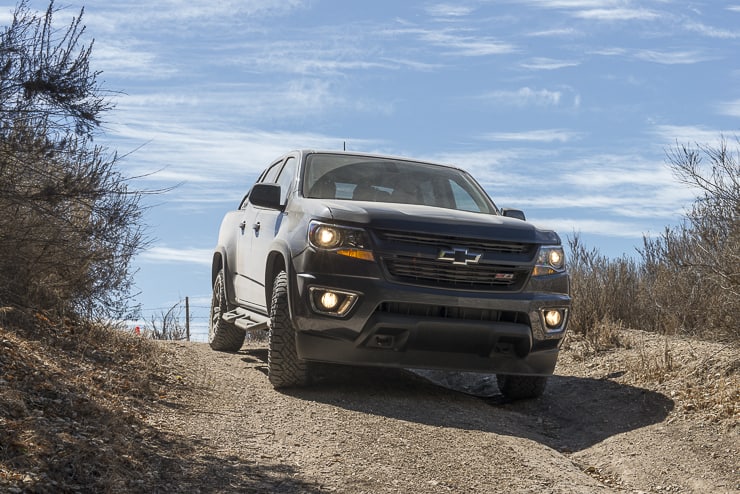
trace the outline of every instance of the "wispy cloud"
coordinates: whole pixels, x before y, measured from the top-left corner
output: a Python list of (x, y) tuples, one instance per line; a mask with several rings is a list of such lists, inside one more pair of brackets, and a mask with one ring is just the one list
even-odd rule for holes
[(523, 87), (515, 91), (501, 90), (493, 91), (482, 95), (483, 99), (494, 101), (501, 104), (506, 104), (520, 106), (556, 106), (560, 104), (563, 92), (544, 89), (539, 90), (528, 87)]
[(151, 80), (163, 80), (176, 75), (179, 71), (176, 65), (160, 58), (152, 47), (136, 40), (114, 40), (109, 38), (96, 43), (95, 50), (93, 57), (95, 65), (107, 77), (114, 76), (126, 80), (146, 79)]
[(537, 57), (520, 63), (521, 67), (533, 70), (555, 70), (570, 67), (575, 67), (581, 64), (579, 61), (569, 60), (563, 60), (541, 57)]
[(660, 15), (656, 12), (647, 9), (637, 8), (598, 8), (594, 9), (587, 9), (574, 11), (572, 15), (578, 18), (590, 20), (607, 21), (615, 21), (652, 20), (657, 19)]
[[(302, 0), (251, 0), (246, 2), (241, 0), (221, 0), (217, 2), (194, 2), (190, 0), (162, 0), (156, 4), (156, 8), (152, 8), (152, 3), (145, 0), (129, 0), (125, 2), (114, 2), (106, 3), (104, 10), (94, 5), (87, 5), (85, 17), (90, 25), (97, 31), (107, 28), (109, 30), (124, 28), (133, 25), (137, 26), (156, 24), (165, 29), (187, 31), (192, 29), (183, 29), (192, 23), (200, 25), (202, 31), (203, 26), (218, 20), (222, 27), (224, 18), (239, 18), (247, 20), (283, 15), (306, 7), (306, 2)], [(102, 10), (106, 14), (99, 14)]]
[(652, 10), (641, 7), (633, 7), (629, 1), (619, 0), (528, 0), (528, 3), (542, 8), (563, 10), (572, 16), (581, 19), (613, 22), (618, 21), (649, 20), (653, 20), (660, 17), (660, 13)]
[(732, 101), (723, 102), (717, 105), (717, 109), (718, 113), (729, 116), (736, 117), (740, 117), (740, 98)]
[(690, 22), (685, 25), (686, 30), (700, 34), (707, 37), (721, 39), (736, 39), (740, 38), (740, 31), (732, 31), (703, 24), (696, 22)]
[(430, 16), (440, 18), (457, 18), (464, 17), (472, 13), (474, 9), (472, 7), (454, 4), (443, 3), (445, 4), (437, 4), (431, 5), (426, 8), (426, 11)]
[(619, 4), (621, 0), (527, 0), (527, 3), (544, 8), (559, 9), (583, 9), (602, 8)]
[(686, 64), (693, 64), (710, 60), (710, 57), (706, 56), (695, 50), (681, 51), (668, 51), (646, 50), (641, 50), (635, 53), (635, 58), (645, 61), (667, 65)]
[(653, 130), (653, 134), (655, 135), (668, 145), (672, 146), (678, 143), (679, 145), (686, 144), (692, 145), (696, 144), (716, 146), (720, 141), (723, 131), (718, 129), (714, 129), (703, 126), (667, 125), (658, 125)]
[(482, 138), (486, 140), (499, 141), (507, 141), (520, 142), (524, 141), (549, 143), (554, 142), (559, 142), (564, 143), (581, 138), (581, 133), (563, 129), (545, 129), (543, 130), (536, 130), (520, 132), (512, 132), (492, 133), (483, 135)]
[(435, 46), (444, 48), (445, 53), (449, 55), (477, 57), (482, 56), (507, 54), (516, 52), (519, 49), (513, 44), (497, 40), (486, 36), (477, 36), (466, 34), (451, 30), (416, 30), (420, 39)]
[(641, 238), (645, 232), (644, 227), (641, 223), (615, 220), (601, 220), (587, 219), (576, 217), (569, 218), (553, 218), (536, 221), (537, 226), (544, 228), (552, 229), (559, 232), (564, 239), (575, 234), (588, 234), (635, 239)]
[(184, 263), (204, 265), (210, 265), (213, 254), (213, 249), (209, 248), (172, 248), (164, 246), (156, 246), (145, 251), (140, 255), (140, 259), (144, 261), (163, 263)]
[(573, 28), (555, 28), (527, 33), (527, 36), (534, 37), (572, 37), (581, 36), (583, 33)]

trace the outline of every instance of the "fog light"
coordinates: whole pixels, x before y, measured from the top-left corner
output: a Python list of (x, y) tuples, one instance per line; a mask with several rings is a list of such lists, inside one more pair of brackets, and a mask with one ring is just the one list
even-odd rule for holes
[(358, 294), (345, 291), (319, 287), (309, 287), (309, 296), (312, 309), (317, 313), (337, 317), (343, 317), (349, 313), (359, 298)]
[(339, 301), (339, 297), (335, 293), (327, 291), (320, 297), (320, 301), (321, 305), (325, 310), (329, 311), (333, 309), (338, 305)]
[(551, 329), (559, 327), (562, 321), (562, 313), (558, 310), (549, 310), (545, 312), (545, 322), (549, 329)]
[(540, 322), (545, 332), (550, 334), (561, 333), (566, 329), (568, 314), (568, 308), (544, 308), (539, 310)]

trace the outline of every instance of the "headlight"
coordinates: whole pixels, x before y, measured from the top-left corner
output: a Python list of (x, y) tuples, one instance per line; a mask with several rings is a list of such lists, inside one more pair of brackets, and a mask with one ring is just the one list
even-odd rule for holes
[(319, 250), (328, 250), (344, 256), (360, 259), (373, 261), (374, 257), (370, 247), (370, 243), (367, 233), (361, 229), (328, 224), (315, 221), (310, 221), (308, 236), (312, 246)]
[(560, 246), (541, 246), (538, 254), (536, 264), (533, 270), (533, 276), (544, 276), (561, 273), (565, 271), (565, 258), (563, 248)]
[(337, 228), (326, 225), (318, 225), (313, 232), (312, 237), (312, 242), (316, 246), (323, 249), (332, 249), (338, 247), (342, 241), (342, 236), (340, 232)]

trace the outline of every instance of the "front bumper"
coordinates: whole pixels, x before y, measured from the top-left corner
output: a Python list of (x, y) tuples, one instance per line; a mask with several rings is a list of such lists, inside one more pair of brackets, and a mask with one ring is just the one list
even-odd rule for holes
[[(549, 375), (553, 373), (568, 320), (555, 332), (547, 332), (540, 316), (542, 308), (559, 308), (568, 313), (571, 303), (568, 293), (568, 278), (565, 274), (529, 281), (524, 290), (516, 292), (488, 292), (441, 289), (387, 281), (376, 263), (345, 258), (307, 251), (294, 262), (295, 275), (291, 293), (291, 310), (295, 328), (298, 356), (304, 360), (360, 365), (441, 369), (529, 375)], [(346, 317), (340, 318), (319, 314), (311, 307), (309, 289), (316, 286), (333, 288), (358, 294), (358, 301)]]

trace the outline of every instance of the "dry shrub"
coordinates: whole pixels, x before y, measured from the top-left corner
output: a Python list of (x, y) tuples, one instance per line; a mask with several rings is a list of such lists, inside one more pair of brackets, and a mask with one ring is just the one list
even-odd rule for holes
[[(632, 321), (635, 301), (638, 297), (639, 283), (639, 271), (635, 261), (625, 257), (614, 261), (602, 255), (595, 249), (589, 249), (582, 244), (577, 234), (569, 238), (569, 266), (573, 304), (569, 325), (571, 330), (589, 336), (590, 332), (602, 330), (610, 330), (612, 323), (629, 325)], [(601, 337), (595, 334), (590, 340), (595, 341)]]
[(93, 142), (103, 113), (113, 107), (89, 65), (92, 45), (80, 42), (84, 32), (80, 13), (65, 30), (53, 25), (53, 3), (42, 13), (30, 8), (27, 1), (20, 1), (9, 24), (0, 33), (0, 191), (0, 303), (65, 314), (74, 313), (92, 317), (122, 318), (129, 315), (127, 304), (132, 285), (131, 259), (144, 245), (140, 194), (129, 189), (129, 181), (118, 172), (118, 157)]
[(666, 334), (676, 334), (724, 342), (738, 342), (740, 327), (735, 321), (740, 309), (740, 152), (738, 148), (731, 152), (723, 138), (719, 146), (678, 146), (668, 154), (669, 165), (679, 181), (701, 192), (681, 224), (666, 230), (655, 238), (645, 237), (637, 256), (610, 259), (600, 254), (598, 250), (586, 248), (576, 234), (569, 239), (569, 267), (572, 278), (573, 309), (570, 320), (570, 330), (586, 335), (589, 341), (599, 341), (600, 336), (588, 336), (592, 332), (609, 331), (610, 325), (601, 323), (606, 321), (632, 328)]

